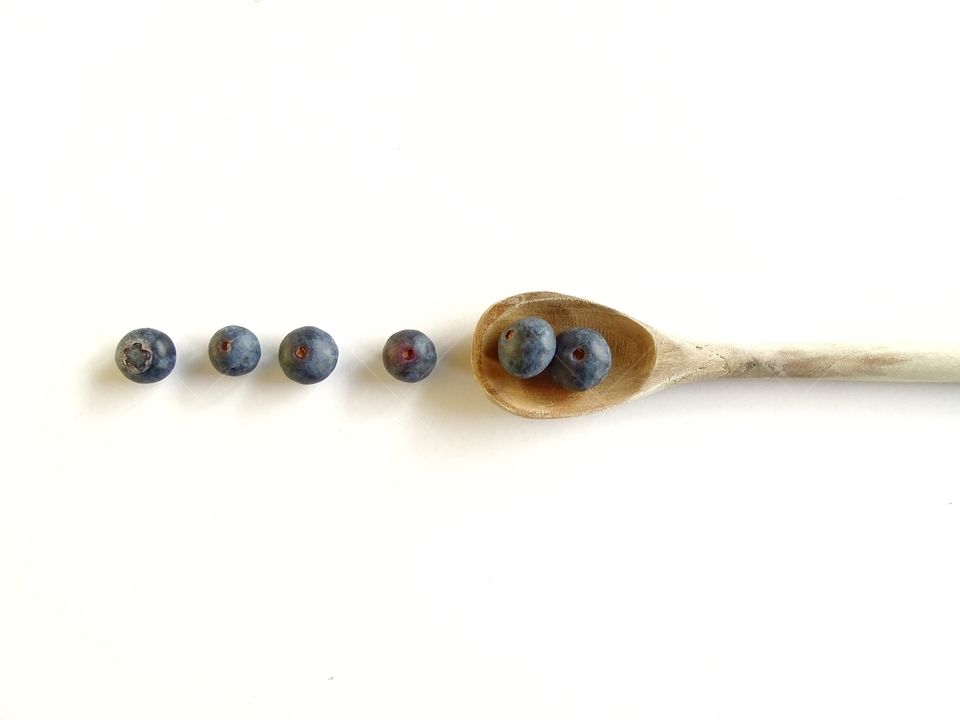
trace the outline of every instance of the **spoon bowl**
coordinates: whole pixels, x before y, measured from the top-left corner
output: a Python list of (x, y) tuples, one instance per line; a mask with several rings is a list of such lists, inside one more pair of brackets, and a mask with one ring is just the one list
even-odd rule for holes
[[(883, 347), (866, 348), (837, 345), (786, 346), (745, 348), (728, 345), (698, 343), (671, 337), (616, 310), (581, 298), (550, 292), (529, 292), (505, 298), (488, 308), (479, 319), (473, 336), (472, 359), (474, 377), (491, 400), (516, 415), (532, 418), (563, 418), (596, 412), (673, 385), (694, 380), (724, 377), (775, 378), (806, 377), (853, 380), (960, 382), (960, 350), (896, 350)], [(498, 358), (499, 335), (513, 322), (525, 316), (538, 316), (549, 322), (557, 333), (576, 327), (588, 327), (601, 333), (611, 348), (612, 364), (607, 376), (597, 387), (581, 392), (568, 390), (554, 384), (548, 370), (531, 379), (521, 379), (504, 372)]]
[[(574, 416), (594, 412), (626, 401), (642, 391), (656, 365), (657, 340), (653, 332), (641, 323), (613, 309), (574, 297), (551, 292), (530, 292), (506, 298), (490, 307), (479, 320), (474, 336), (472, 358), (475, 377), (492, 400), (517, 415), (538, 418)], [(538, 316), (549, 322), (557, 333), (575, 327), (587, 327), (599, 331), (609, 343), (612, 355), (611, 369), (601, 384), (589, 391), (577, 392), (564, 389), (553, 383), (549, 371), (527, 380), (508, 375), (500, 365), (498, 355), (499, 334), (515, 321), (525, 316)]]

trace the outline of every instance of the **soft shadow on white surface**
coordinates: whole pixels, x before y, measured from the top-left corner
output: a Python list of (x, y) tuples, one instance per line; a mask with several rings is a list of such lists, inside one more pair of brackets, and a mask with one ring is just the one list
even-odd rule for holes
[(350, 400), (343, 409), (346, 416), (359, 422), (392, 422), (417, 448), (422, 444), (424, 457), (437, 456), (436, 448), (442, 445), (446, 454), (452, 447), (476, 445), (477, 434), (508, 427), (519, 420), (501, 410), (488, 400), (473, 378), (470, 362), (471, 336), (463, 335), (451, 342), (441, 334), (434, 338), (438, 348), (438, 365), (429, 377), (418, 383), (407, 384), (394, 379), (383, 369), (380, 357), (380, 347), (372, 342), (361, 344), (349, 359), (342, 380), (350, 385), (348, 393)]
[(413, 388), (390, 377), (382, 367), (381, 358), (381, 345), (371, 340), (367, 340), (354, 345), (349, 353), (341, 354), (341, 364), (336, 371), (341, 373), (340, 381), (349, 384), (349, 402), (345, 403), (344, 411), (348, 417), (362, 419), (382, 416), (394, 409), (397, 403)]
[[(211, 364), (205, 348), (201, 351), (181, 354), (174, 372), (166, 381), (172, 381), (180, 400), (185, 404), (209, 407), (215, 406), (234, 397), (243, 390), (243, 381), (251, 376), (231, 378), (218, 373)], [(237, 380), (241, 383), (231, 382)]]
[(95, 415), (112, 413), (124, 410), (137, 403), (138, 399), (157, 391), (156, 385), (137, 385), (123, 377), (116, 365), (113, 355), (113, 348), (104, 348), (103, 352), (89, 361), (86, 368), (86, 374), (88, 379), (84, 411)]
[(471, 363), (472, 336), (468, 335), (453, 343), (446, 351), (429, 381), (429, 386), (424, 383), (424, 392), (418, 396), (418, 405), (424, 416), (441, 420), (463, 421), (467, 419), (476, 421), (482, 418), (492, 418), (501, 416), (505, 413), (489, 400), (474, 379)]
[(696, 417), (704, 413), (732, 411), (759, 411), (757, 418), (759, 422), (770, 413), (809, 412), (813, 414), (823, 412), (826, 407), (836, 414), (854, 414), (867, 411), (928, 416), (932, 413), (960, 412), (960, 385), (948, 383), (899, 383), (801, 379), (715, 379), (679, 385), (630, 402), (600, 414), (615, 414), (625, 420), (643, 418), (653, 414), (660, 418)]

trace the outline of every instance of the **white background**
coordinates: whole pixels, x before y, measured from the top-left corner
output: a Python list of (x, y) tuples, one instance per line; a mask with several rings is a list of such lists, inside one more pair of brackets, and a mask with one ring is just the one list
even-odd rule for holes
[[(488, 402), (469, 373), (469, 338), (477, 318), (494, 300), (545, 288), (598, 300), (676, 335), (727, 342), (829, 341), (960, 345), (957, 244), (960, 239), (960, 19), (954, 2), (355, 2), (167, 0), (163, 2), (5, 0), (0, 6), (0, 222), (3, 349), (0, 358), (0, 716), (1, 720), (279, 718), (956, 718), (960, 712), (960, 480), (957, 469), (959, 387), (731, 380), (680, 387), (592, 417), (550, 422), (517, 419)], [(275, 362), (279, 338), (304, 323), (328, 329), (342, 348), (339, 368), (325, 383), (305, 388), (285, 380)], [(166, 330), (180, 349), (175, 375), (152, 387), (125, 382), (112, 363), (117, 339), (140, 325)], [(435, 374), (419, 386), (392, 382), (378, 362), (386, 336), (411, 325), (433, 336), (443, 357)], [(204, 356), (210, 333), (231, 322), (250, 326), (262, 339), (265, 359), (251, 377), (219, 378)]]

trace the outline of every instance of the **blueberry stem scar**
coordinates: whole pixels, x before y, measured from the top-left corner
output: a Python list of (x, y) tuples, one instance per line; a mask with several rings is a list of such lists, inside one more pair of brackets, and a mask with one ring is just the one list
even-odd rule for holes
[(142, 373), (147, 371), (150, 367), (152, 363), (152, 353), (148, 350), (144, 349), (142, 343), (136, 342), (124, 350), (124, 363), (134, 373)]
[(305, 385), (316, 384), (326, 379), (335, 369), (339, 356), (339, 350), (332, 336), (324, 330), (314, 326), (305, 326), (296, 329), (287, 334), (280, 343), (278, 357), (282, 372), (292, 381)]
[(429, 376), (437, 364), (437, 354), (435, 346), (428, 336), (419, 330), (405, 329), (395, 333), (388, 338), (383, 348), (381, 356), (385, 370), (394, 378), (403, 382), (412, 383), (420, 382)]
[(210, 339), (208, 343), (208, 357), (214, 369), (221, 374), (234, 377), (248, 374), (256, 368), (261, 358), (261, 349), (259, 340), (253, 332), (243, 326), (235, 325), (228, 325), (218, 330)]
[(118, 369), (125, 378), (139, 384), (150, 384), (162, 380), (172, 372), (176, 363), (176, 348), (169, 336), (159, 330), (144, 327), (130, 331), (119, 340), (114, 353), (114, 359)]

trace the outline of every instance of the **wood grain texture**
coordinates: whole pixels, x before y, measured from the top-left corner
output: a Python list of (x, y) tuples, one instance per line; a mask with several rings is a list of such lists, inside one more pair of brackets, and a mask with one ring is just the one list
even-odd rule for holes
[[(546, 291), (518, 294), (495, 303), (479, 318), (473, 338), (472, 362), (475, 378), (491, 400), (512, 413), (529, 418), (559, 418), (593, 413), (682, 382), (721, 377), (784, 378), (794, 377), (865, 380), (960, 382), (960, 351), (901, 350), (834, 345), (802, 347), (766, 347), (750, 348), (695, 342), (670, 337), (649, 326), (611, 308), (571, 296)], [(548, 372), (526, 381), (503, 372), (498, 357), (499, 334), (516, 320), (526, 316), (541, 316), (559, 333), (574, 327), (589, 327), (601, 333), (610, 345), (613, 359), (610, 373), (599, 386), (584, 392), (566, 390), (553, 383)]]
[(911, 349), (897, 349), (882, 347), (869, 348), (834, 344), (805, 347), (761, 347), (755, 348), (723, 347), (716, 350), (724, 356), (731, 377), (825, 378), (830, 379), (908, 382), (960, 382), (960, 351)]

